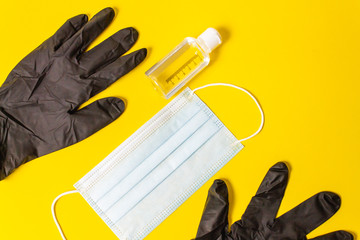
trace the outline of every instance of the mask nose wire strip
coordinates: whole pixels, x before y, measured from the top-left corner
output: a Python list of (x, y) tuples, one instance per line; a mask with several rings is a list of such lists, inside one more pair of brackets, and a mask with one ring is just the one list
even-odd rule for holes
[(72, 191), (68, 191), (61, 194), (56, 197), (53, 201), (51, 208), (52, 215), (55, 223), (63, 240), (67, 240), (66, 239), (59, 223), (57, 219), (55, 211), (55, 207), (56, 203), (62, 196), (74, 193), (76, 193), (79, 191), (77, 190), (70, 190)]
[(213, 84), (208, 84), (194, 89), (193, 91), (192, 89), (192, 93), (201, 89), (212, 86), (225, 86), (234, 88), (242, 91), (249, 95), (254, 101), (256, 104), (260, 112), (261, 116), (261, 123), (257, 131), (251, 135), (245, 138), (239, 140), (235, 143), (240, 143), (253, 137), (257, 135), (262, 129), (264, 125), (264, 113), (259, 103), (255, 97), (250, 92), (245, 89), (235, 85), (226, 83), (211, 83)]

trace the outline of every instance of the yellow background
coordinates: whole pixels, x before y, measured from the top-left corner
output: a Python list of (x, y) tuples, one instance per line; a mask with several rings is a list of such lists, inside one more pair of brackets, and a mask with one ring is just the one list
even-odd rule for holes
[[(2, 2), (0, 18), (0, 78), (3, 82), (7, 75), (20, 60), (57, 30), (68, 18), (84, 12), (91, 17), (104, 7), (110, 6), (116, 8), (116, 19), (92, 46), (102, 41), (121, 28), (132, 26), (140, 31), (139, 39), (132, 50), (144, 47), (149, 49), (148, 57), (137, 68), (90, 101), (107, 96), (116, 96), (126, 99), (128, 105), (124, 114), (116, 121), (82, 142), (35, 160), (21, 167), (5, 180), (0, 182), (0, 239), (61, 239), (51, 217), (50, 206), (54, 198), (62, 192), (73, 189), (72, 185), (90, 170), (143, 124), (168, 103), (152, 87), (143, 73), (187, 36), (195, 37), (208, 27), (218, 28), (223, 36), (224, 43), (212, 55), (212, 63), (188, 85), (192, 88), (214, 82), (232, 83), (246, 88), (256, 95), (265, 112), (266, 122), (263, 131), (256, 137), (244, 143), (245, 147), (239, 154), (145, 239), (150, 240), (168, 239), (177, 240), (189, 239), (195, 236), (209, 187), (214, 179), (221, 178), (230, 182), (230, 223), (239, 219), (268, 169), (278, 161), (286, 161), (290, 166), (290, 180), (279, 214), (284, 213), (315, 193), (325, 190), (337, 192), (342, 198), (342, 207), (336, 215), (308, 236), (312, 237), (335, 230), (344, 229), (359, 234), (360, 198), (360, 108), (359, 104), (360, 76), (360, 0), (274, 0), (233, 0), (211, 1), (180, 0), (176, 1), (154, 0), (121, 1), (99, 0), (75, 1), (16, 0)], [(239, 91), (222, 87), (203, 90), (197, 93), (238, 138), (246, 137), (257, 129), (260, 119), (259, 113), (251, 99)], [(68, 239), (118, 239), (78, 193), (61, 198), (57, 205), (58, 217)]]

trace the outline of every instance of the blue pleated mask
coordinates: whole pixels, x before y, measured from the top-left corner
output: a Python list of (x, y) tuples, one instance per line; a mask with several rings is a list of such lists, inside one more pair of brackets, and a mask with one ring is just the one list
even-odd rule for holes
[[(226, 127), (210, 109), (191, 89), (187, 88), (175, 98), (80, 180), (74, 186), (117, 236), (122, 240), (135, 240), (142, 239), (174, 211), (189, 197), (218, 171), (244, 147), (240, 142), (249, 138), (238, 140)], [(255, 135), (261, 130), (263, 123), (263, 114), (259, 105), (253, 96), (244, 89), (228, 84), (211, 84), (231, 86), (246, 92), (254, 99), (262, 114), (262, 122), (260, 128), (251, 137)]]

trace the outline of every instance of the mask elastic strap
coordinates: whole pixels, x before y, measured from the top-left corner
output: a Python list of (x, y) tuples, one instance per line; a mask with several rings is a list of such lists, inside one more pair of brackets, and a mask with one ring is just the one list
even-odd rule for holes
[(197, 88), (191, 91), (194, 93), (194, 92), (207, 87), (214, 86), (225, 86), (234, 88), (242, 91), (249, 95), (254, 101), (256, 104), (261, 114), (261, 123), (257, 131), (251, 135), (245, 138), (239, 140), (235, 143), (240, 143), (253, 137), (257, 135), (262, 129), (264, 125), (264, 114), (262, 109), (259, 103), (255, 97), (250, 92), (245, 89), (235, 85), (226, 83), (211, 83), (213, 84), (208, 84)]
[(68, 191), (61, 194), (56, 197), (53, 202), (51, 208), (52, 215), (55, 223), (63, 240), (67, 240), (66, 239), (59, 223), (57, 219), (55, 211), (55, 207), (56, 203), (62, 196), (74, 193), (76, 193), (79, 191), (77, 190), (70, 190), (72, 191)]

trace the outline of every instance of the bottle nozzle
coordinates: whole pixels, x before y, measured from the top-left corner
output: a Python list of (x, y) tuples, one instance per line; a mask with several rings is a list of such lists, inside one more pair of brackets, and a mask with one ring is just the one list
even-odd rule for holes
[(215, 49), (216, 47), (222, 43), (221, 35), (220, 34), (216, 29), (212, 28), (208, 28), (197, 38), (199, 42), (203, 45), (205, 51), (206, 51), (209, 53)]

